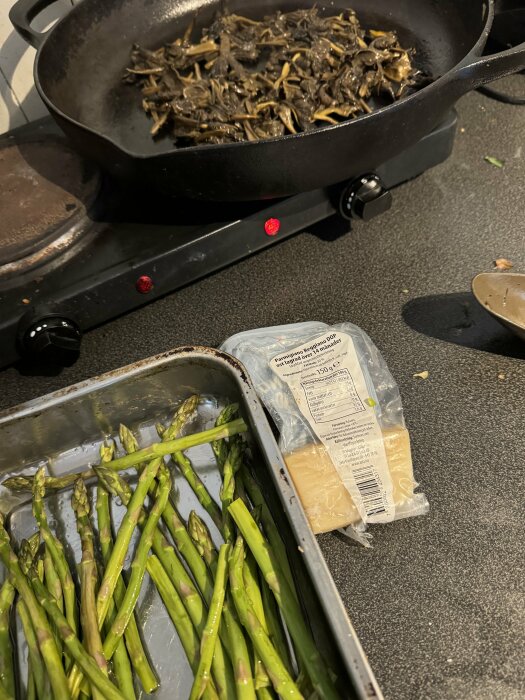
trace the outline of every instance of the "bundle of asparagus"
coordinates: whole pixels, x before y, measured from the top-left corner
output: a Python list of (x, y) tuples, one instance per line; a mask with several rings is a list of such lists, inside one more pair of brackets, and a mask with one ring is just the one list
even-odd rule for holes
[[(0, 700), (15, 698), (17, 689), (28, 699), (52, 700), (83, 699), (133, 700), (141, 687), (146, 694), (156, 691), (158, 682), (139, 630), (135, 609), (146, 574), (155, 586), (178, 635), (194, 676), (189, 700), (270, 700), (274, 698), (338, 698), (331, 672), (320, 655), (303, 618), (282, 539), (247, 464), (248, 449), (242, 434), (248, 429), (233, 404), (222, 410), (213, 429), (178, 437), (197, 411), (199, 396), (192, 396), (180, 405), (168, 427), (157, 426), (161, 441), (140, 450), (133, 432), (121, 425), (119, 439), (125, 455), (117, 458), (115, 442), (107, 440), (100, 447), (100, 464), (75, 475), (48, 477), (42, 467), (34, 476), (20, 476), (3, 481), (3, 485), (17, 491), (32, 490), (36, 534), (16, 548), (0, 518), (0, 556), (8, 575), (0, 590)], [(44, 505), (45, 492), (73, 487), (71, 500), (81, 544), (81, 559), (77, 570), (68, 563), (63, 545), (50, 526)], [(186, 523), (180, 514), (171, 487), (172, 476), (167, 454), (221, 534), (223, 540), (216, 545), (204, 520), (193, 510)], [(189, 447), (210, 442), (222, 477), (220, 504), (213, 499), (185, 452)], [(17, 612), (28, 646), (28, 675), (16, 684), (15, 663), (9, 628)], [(92, 507), (85, 480), (96, 480), (96, 528), (91, 524)], [(111, 517), (111, 498), (127, 509), (117, 531)], [(123, 569), (136, 527), (141, 532), (128, 572)], [(134, 487), (120, 472), (134, 467), (139, 475)]]

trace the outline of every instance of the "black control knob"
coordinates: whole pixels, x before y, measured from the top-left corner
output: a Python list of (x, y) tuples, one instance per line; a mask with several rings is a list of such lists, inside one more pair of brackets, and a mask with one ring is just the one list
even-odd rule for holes
[(21, 331), (19, 335), (20, 348), (24, 358), (45, 365), (64, 367), (72, 365), (79, 357), (82, 334), (80, 328), (70, 319), (60, 314), (42, 315), (31, 321)]
[(375, 174), (368, 174), (354, 180), (343, 190), (340, 202), (340, 212), (343, 217), (347, 219), (357, 218), (367, 221), (382, 213), (386, 212), (391, 206), (392, 202), (392, 196), (389, 190), (385, 188), (380, 178)]

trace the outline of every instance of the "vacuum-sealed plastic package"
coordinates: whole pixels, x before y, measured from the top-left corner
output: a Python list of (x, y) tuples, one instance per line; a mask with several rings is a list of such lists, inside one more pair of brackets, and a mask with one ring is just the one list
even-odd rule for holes
[(365, 543), (364, 531), (368, 523), (382, 523), (426, 513), (429, 504), (424, 494), (415, 492), (417, 485), (414, 479), (409, 435), (404, 422), (401, 400), (397, 385), (380, 353), (366, 333), (350, 322), (329, 326), (319, 322), (309, 322), (252, 330), (237, 334), (224, 342), (221, 349), (237, 357), (246, 367), (260, 397), (275, 421), (280, 434), (279, 444), (287, 466), (314, 533), (340, 530)]

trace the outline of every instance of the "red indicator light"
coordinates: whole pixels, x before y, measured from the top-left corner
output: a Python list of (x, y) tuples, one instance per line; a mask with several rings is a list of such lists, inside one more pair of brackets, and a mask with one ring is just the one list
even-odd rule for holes
[(146, 275), (142, 275), (136, 280), (135, 286), (137, 291), (142, 294), (146, 294), (150, 292), (153, 288), (153, 281), (150, 277)]
[(264, 223), (264, 227), (265, 233), (269, 236), (275, 236), (279, 232), (281, 225), (280, 220), (276, 218), (270, 218)]

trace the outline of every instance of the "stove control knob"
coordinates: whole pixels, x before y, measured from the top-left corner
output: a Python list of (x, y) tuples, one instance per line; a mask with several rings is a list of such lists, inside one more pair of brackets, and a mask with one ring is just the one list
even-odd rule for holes
[(48, 316), (43, 316), (31, 322), (23, 332), (20, 338), (21, 347), (24, 357), (40, 364), (64, 367), (72, 365), (79, 357), (82, 334), (80, 328), (72, 320), (57, 314)]
[(367, 221), (382, 213), (386, 212), (391, 206), (392, 202), (392, 196), (389, 190), (385, 188), (380, 178), (375, 174), (369, 174), (356, 179), (351, 182), (343, 191), (340, 202), (340, 212), (343, 217), (347, 219), (357, 218)]

